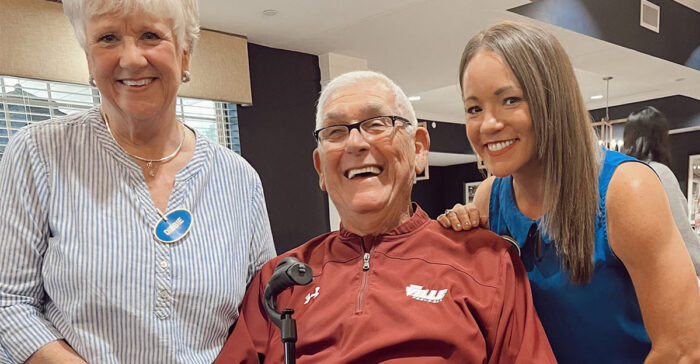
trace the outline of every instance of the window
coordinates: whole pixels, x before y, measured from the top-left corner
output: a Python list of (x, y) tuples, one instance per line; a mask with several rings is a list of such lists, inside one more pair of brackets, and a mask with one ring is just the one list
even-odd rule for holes
[[(83, 85), (53, 82), (0, 75), (0, 159), (3, 154), (10, 137), (22, 127), (35, 122), (82, 111), (98, 105), (100, 101), (100, 96), (97, 88)], [(196, 130), (205, 137), (240, 154), (240, 140), (238, 134), (237, 105), (231, 103), (191, 98), (177, 97), (176, 116), (187, 125)]]

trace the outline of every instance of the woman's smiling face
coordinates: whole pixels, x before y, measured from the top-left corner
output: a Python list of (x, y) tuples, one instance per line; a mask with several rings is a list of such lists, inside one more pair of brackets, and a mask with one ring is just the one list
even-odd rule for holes
[(90, 70), (100, 91), (103, 101), (127, 116), (138, 119), (156, 116), (165, 111), (174, 110), (176, 97), (183, 71), (189, 69), (189, 54), (187, 50), (179, 51), (178, 45), (174, 36), (171, 21), (136, 12), (123, 17), (117, 17), (112, 14), (104, 14), (93, 17), (86, 24), (86, 53)]
[(468, 62), (462, 81), (463, 98), (466, 116), (466, 130), (467, 136), (476, 153), (481, 157), (489, 170), (497, 177), (502, 177), (516, 173), (524, 167), (535, 166), (539, 164), (535, 155), (535, 138), (529, 106), (523, 90), (513, 72), (499, 54), (489, 50), (481, 50)]

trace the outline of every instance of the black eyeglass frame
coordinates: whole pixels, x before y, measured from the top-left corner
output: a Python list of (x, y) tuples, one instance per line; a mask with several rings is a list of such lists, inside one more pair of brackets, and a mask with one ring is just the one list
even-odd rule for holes
[(411, 122), (407, 119), (399, 116), (391, 115), (380, 115), (369, 118), (363, 120), (356, 123), (350, 124), (340, 124), (332, 125), (322, 128), (318, 129), (313, 132), (314, 138), (320, 143), (319, 137), (319, 133), (326, 129), (340, 126), (345, 127), (348, 131), (348, 136), (353, 129), (357, 129), (359, 133), (363, 135), (359, 125), (368, 121), (380, 118), (388, 118), (392, 120), (392, 128), (394, 128), (397, 120), (404, 122), (407, 125), (411, 125)]

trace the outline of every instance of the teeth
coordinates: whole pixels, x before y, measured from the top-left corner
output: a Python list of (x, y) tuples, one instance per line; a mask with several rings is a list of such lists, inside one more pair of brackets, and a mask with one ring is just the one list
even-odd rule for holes
[(502, 142), (492, 143), (487, 144), (487, 148), (491, 151), (498, 151), (503, 149), (509, 146), (514, 143), (515, 139), (513, 139), (506, 141)]
[(381, 169), (375, 166), (368, 166), (370, 167), (366, 167), (357, 169), (353, 169), (347, 172), (348, 178), (348, 179), (352, 179), (355, 176), (359, 174), (366, 173), (371, 173), (375, 175), (377, 175), (381, 173)]
[(146, 79), (136, 80), (122, 80), (122, 81), (125, 85), (132, 86), (143, 86), (149, 84), (153, 80), (149, 78)]

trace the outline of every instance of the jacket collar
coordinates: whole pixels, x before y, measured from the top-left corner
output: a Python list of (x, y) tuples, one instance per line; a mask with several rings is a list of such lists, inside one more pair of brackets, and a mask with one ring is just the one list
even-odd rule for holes
[[(398, 236), (414, 232), (420, 227), (430, 221), (430, 217), (420, 208), (417, 203), (413, 202), (411, 205), (414, 212), (410, 218), (405, 222), (386, 233), (378, 234), (377, 236), (383, 239), (390, 238), (394, 236)], [(339, 232), (339, 237), (343, 240), (350, 240), (361, 239), (364, 238), (347, 230), (346, 230), (341, 221)]]

